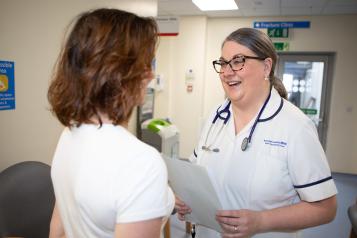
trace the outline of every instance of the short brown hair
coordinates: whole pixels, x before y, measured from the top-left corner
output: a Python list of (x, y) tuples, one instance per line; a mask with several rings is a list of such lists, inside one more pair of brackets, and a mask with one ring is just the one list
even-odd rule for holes
[(68, 37), (56, 64), (53, 77), (48, 93), (48, 98), (52, 111), (64, 126), (78, 126), (84, 123), (91, 123), (90, 119), (94, 116), (102, 123), (100, 114), (104, 113), (116, 125), (128, 121), (134, 107), (140, 103), (143, 81), (147, 72), (151, 71), (151, 65), (155, 52), (158, 39), (158, 32), (155, 19), (146, 17), (140, 17), (132, 13), (116, 9), (98, 9), (93, 11), (86, 12), (80, 15), (74, 25)]

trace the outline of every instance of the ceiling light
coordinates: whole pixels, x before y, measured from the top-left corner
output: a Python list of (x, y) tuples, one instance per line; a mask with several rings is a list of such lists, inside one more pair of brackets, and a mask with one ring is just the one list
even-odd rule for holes
[(234, 0), (192, 0), (193, 3), (202, 11), (209, 11), (228, 10), (237, 10), (238, 8), (238, 7)]

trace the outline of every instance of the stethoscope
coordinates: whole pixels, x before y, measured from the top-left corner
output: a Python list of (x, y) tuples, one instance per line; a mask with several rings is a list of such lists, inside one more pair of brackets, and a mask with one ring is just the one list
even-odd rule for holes
[[(220, 151), (219, 148), (211, 148), (214, 144), (224, 127), (227, 123), (231, 117), (231, 113), (229, 109), (231, 104), (230, 100), (225, 107), (221, 110), (220, 109), (219, 111), (220, 107), (217, 109), (216, 114), (214, 118), (206, 136), (205, 142), (202, 148), (204, 150), (218, 153)], [(248, 146), (251, 142), (254, 131), (257, 125), (264, 110), (270, 99), (271, 95), (271, 87), (269, 93), (269, 94), (264, 103), (258, 114), (250, 131), (249, 136), (244, 138), (241, 145), (241, 150), (245, 152), (248, 147)], [(208, 138), (212, 129), (213, 125), (215, 124), (218, 119), (224, 120), (216, 136), (213, 141), (210, 145), (207, 145)], [(280, 111), (283, 101), (281, 98), (281, 103), (279, 108), (278, 111)]]
[[(229, 121), (231, 114), (230, 110), (229, 110), (231, 103), (231, 101), (229, 101), (225, 107), (221, 110), (219, 110), (220, 108), (221, 107), (217, 108), (216, 114), (208, 131), (205, 141), (204, 146), (203, 144), (202, 149), (206, 151), (219, 152), (219, 148), (215, 148), (211, 149), (211, 146), (215, 143), (223, 128), (227, 123)], [(207, 141), (214, 124), (215, 124), (218, 119), (224, 120), (223, 121), (223, 123), (218, 132), (216, 136), (211, 144), (207, 146)]]

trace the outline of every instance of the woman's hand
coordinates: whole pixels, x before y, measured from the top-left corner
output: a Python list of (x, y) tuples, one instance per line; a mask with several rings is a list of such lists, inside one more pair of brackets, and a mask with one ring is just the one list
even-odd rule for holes
[(260, 225), (261, 219), (260, 212), (249, 210), (244, 209), (240, 210), (222, 210), (218, 211), (216, 215), (216, 219), (221, 226), (223, 231), (222, 233), (222, 237), (227, 238), (235, 238), (250, 237), (255, 234), (258, 233)]
[(290, 232), (331, 222), (335, 217), (337, 205), (336, 195), (320, 201), (312, 202), (308, 202), (302, 201), (292, 205), (261, 211), (255, 211), (243, 209), (241, 210), (232, 210), (218, 211), (216, 215), (216, 219), (220, 224), (223, 230), (223, 237), (228, 238), (249, 237), (255, 234), (274, 231)]
[(175, 196), (175, 210), (177, 211), (178, 215), (178, 219), (182, 221), (186, 220), (185, 219), (185, 215), (192, 212), (191, 208), (184, 203), (179, 197)]

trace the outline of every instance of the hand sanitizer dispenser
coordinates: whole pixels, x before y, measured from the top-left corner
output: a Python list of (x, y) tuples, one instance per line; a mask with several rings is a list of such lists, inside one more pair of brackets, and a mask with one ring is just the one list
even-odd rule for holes
[(142, 129), (142, 141), (154, 147), (166, 157), (173, 158), (179, 158), (179, 133), (177, 127), (166, 120), (162, 119), (150, 119), (143, 122), (141, 127)]

